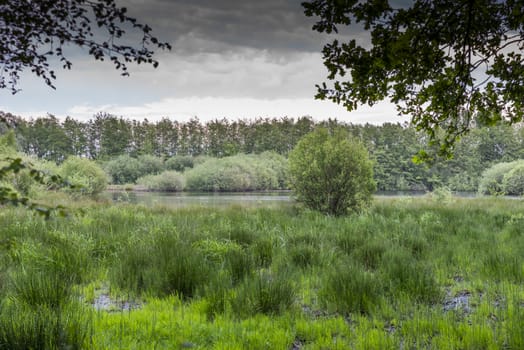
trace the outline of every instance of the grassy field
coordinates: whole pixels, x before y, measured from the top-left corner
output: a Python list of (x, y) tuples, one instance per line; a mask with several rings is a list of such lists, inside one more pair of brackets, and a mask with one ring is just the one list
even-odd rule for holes
[(0, 208), (0, 349), (175, 349), (179, 348), (212, 349), (524, 349), (524, 201), (499, 199), (403, 199), (377, 199), (369, 211), (359, 216), (332, 218), (291, 206), (278, 209), (170, 209), (94, 203), (70, 203), (70, 217), (46, 221), (23, 209)]

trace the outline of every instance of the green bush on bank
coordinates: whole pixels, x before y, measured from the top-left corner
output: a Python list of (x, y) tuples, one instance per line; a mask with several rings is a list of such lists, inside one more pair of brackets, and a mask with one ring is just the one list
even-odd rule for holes
[(104, 164), (104, 168), (110, 177), (113, 184), (119, 184), (134, 183), (140, 176), (140, 165), (137, 159), (131, 157), (127, 155), (123, 155), (109, 161)]
[(165, 168), (168, 170), (173, 170), (178, 172), (182, 172), (186, 170), (187, 169), (193, 168), (194, 164), (194, 159), (192, 156), (180, 155), (175, 155), (175, 156), (168, 158), (165, 162)]
[(136, 183), (137, 179), (143, 176), (150, 175), (155, 175), (164, 170), (164, 165), (161, 158), (149, 155), (144, 155), (134, 158), (127, 155), (122, 155), (105, 163), (104, 168), (110, 177), (113, 184), (119, 184)]
[(41, 159), (31, 157), (23, 153), (17, 151), (17, 146), (14, 132), (11, 131), (3, 135), (0, 135), (0, 168), (9, 165), (11, 161), (8, 159), (21, 159), (23, 164), (31, 168), (30, 169), (26, 168), (16, 173), (8, 172), (0, 179), (0, 187), (8, 188), (13, 190), (24, 196), (33, 196), (40, 191), (44, 190), (44, 186), (36, 182), (30, 174), (31, 170), (43, 171), (44, 173), (56, 174), (58, 169), (55, 163)]
[(505, 162), (496, 164), (484, 172), (480, 181), (478, 191), (480, 194), (491, 195), (524, 195), (524, 159), (511, 162)]
[(183, 175), (176, 171), (165, 171), (157, 175), (147, 175), (140, 178), (137, 181), (138, 184), (144, 186), (148, 190), (153, 191), (172, 192), (176, 192), (184, 190), (184, 179)]
[(302, 202), (309, 208), (331, 215), (342, 215), (351, 212), (357, 212), (370, 204), (372, 195), (376, 188), (376, 184), (373, 178), (373, 164), (369, 159), (368, 152), (360, 142), (349, 137), (348, 133), (342, 129), (337, 129), (333, 131), (324, 128), (320, 128), (301, 139), (289, 155), (289, 168), (293, 189), (298, 201)]
[(503, 187), (507, 195), (524, 195), (524, 161), (517, 161), (514, 167), (504, 176), (503, 181)]
[(108, 180), (107, 176), (101, 167), (93, 161), (88, 159), (76, 157), (70, 157), (61, 165), (59, 170), (60, 174), (65, 180), (74, 185), (79, 186), (73, 190), (78, 193), (89, 195), (95, 195), (100, 193), (105, 190)]
[(147, 155), (140, 155), (137, 159), (139, 163), (139, 172), (140, 176), (149, 175), (154, 175), (158, 174), (164, 170), (165, 168), (162, 158), (151, 155), (145, 154)]
[(286, 162), (285, 158), (275, 153), (269, 152), (259, 155), (238, 155), (217, 159), (212, 158), (197, 166), (192, 169), (185, 172), (186, 178), (186, 190), (215, 191), (242, 191), (286, 189)]

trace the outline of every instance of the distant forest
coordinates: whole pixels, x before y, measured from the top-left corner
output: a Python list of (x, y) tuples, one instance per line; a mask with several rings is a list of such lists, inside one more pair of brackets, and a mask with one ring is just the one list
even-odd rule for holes
[(0, 112), (4, 122), (0, 124), (0, 135), (11, 129), (15, 131), (18, 147), (21, 152), (60, 164), (70, 155), (88, 158), (103, 163), (123, 155), (134, 157), (149, 155), (166, 160), (173, 157), (186, 156), (207, 156), (219, 158), (240, 154), (259, 154), (269, 150), (285, 156), (292, 150), (300, 138), (317, 127), (344, 127), (355, 137), (361, 140), (367, 148), (375, 162), (374, 172), (379, 190), (432, 190), (438, 187), (446, 186), (455, 191), (476, 191), (482, 172), (496, 163), (524, 159), (524, 127), (520, 125), (509, 126), (503, 125), (475, 128), (457, 143), (452, 159), (439, 161), (432, 165), (416, 164), (411, 160), (420, 149), (428, 149), (427, 136), (408, 125), (386, 123), (380, 126), (367, 124), (363, 125), (350, 124), (335, 120), (316, 122), (308, 117), (294, 118), (261, 118), (253, 120), (234, 120), (220, 119), (204, 122), (194, 118), (187, 122), (180, 122), (164, 119), (157, 122), (129, 120), (100, 112), (87, 122), (81, 122), (68, 117), (63, 122), (51, 115), (30, 120)]

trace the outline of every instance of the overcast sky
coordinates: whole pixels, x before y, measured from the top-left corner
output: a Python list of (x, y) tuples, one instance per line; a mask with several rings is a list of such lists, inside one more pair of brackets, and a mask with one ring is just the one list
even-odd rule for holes
[[(86, 120), (101, 111), (130, 118), (155, 120), (165, 117), (182, 121), (195, 116), (202, 120), (226, 117), (230, 119), (264, 117), (298, 117), (308, 115), (317, 120), (332, 118), (355, 123), (375, 123), (403, 121), (389, 103), (383, 103), (371, 108), (365, 107), (350, 113), (332, 102), (315, 100), (315, 84), (324, 82), (327, 72), (323, 66), (320, 51), (329, 38), (311, 30), (314, 19), (305, 17), (299, 0), (127, 0), (119, 2), (128, 8), (129, 14), (152, 26), (154, 35), (172, 44), (173, 48), (171, 52), (158, 52), (156, 58), (161, 62), (157, 70), (149, 66), (130, 66), (131, 77), (123, 77), (108, 63), (100, 63), (74, 50), (69, 51), (73, 59), (72, 71), (57, 70), (56, 90), (49, 89), (42, 80), (25, 73), (19, 87), (23, 90), (14, 96), (6, 89), (0, 92), (0, 110), (28, 117), (44, 116), (48, 113), (61, 117), (70, 116), (77, 119)], [(353, 36), (365, 38), (361, 33), (348, 33)]]

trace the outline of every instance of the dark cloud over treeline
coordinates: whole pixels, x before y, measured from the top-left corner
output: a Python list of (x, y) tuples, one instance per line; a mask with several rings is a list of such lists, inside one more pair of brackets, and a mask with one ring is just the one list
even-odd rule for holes
[(176, 51), (182, 53), (186, 51), (190, 53), (201, 51), (214, 52), (228, 51), (240, 47), (287, 52), (291, 51), (318, 52), (321, 47), (321, 36), (311, 30), (314, 20), (305, 16), (301, 4), (301, 0), (158, 0), (146, 1), (132, 0), (121, 4), (127, 7), (132, 15), (139, 17), (147, 23), (152, 25), (156, 33), (173, 44)]

